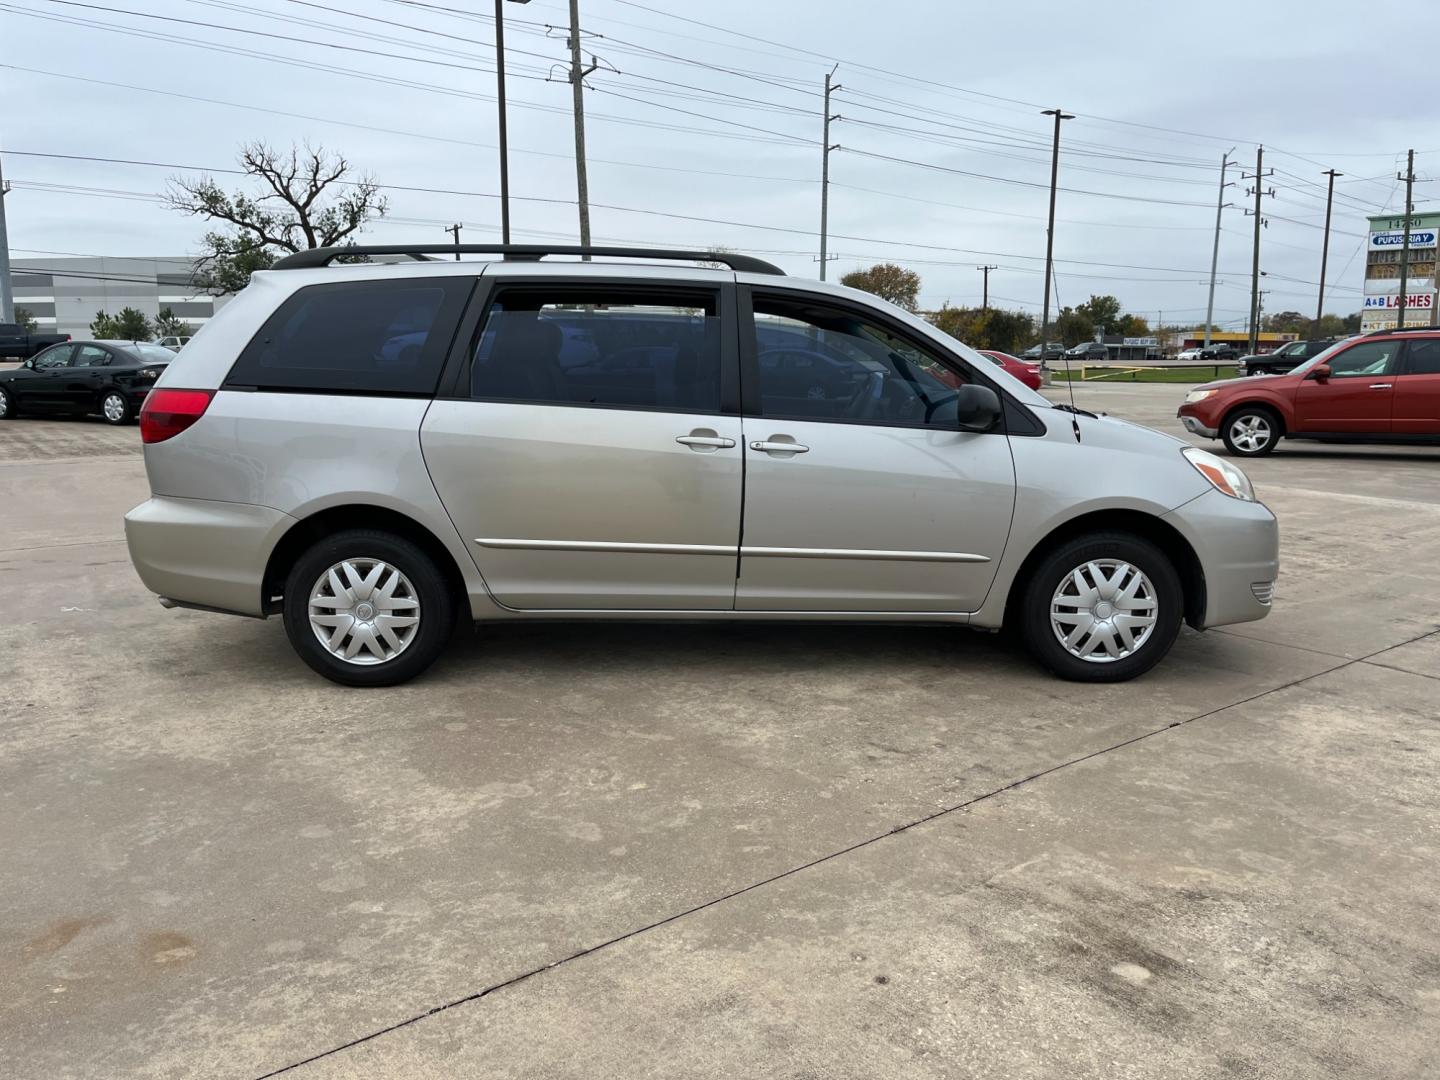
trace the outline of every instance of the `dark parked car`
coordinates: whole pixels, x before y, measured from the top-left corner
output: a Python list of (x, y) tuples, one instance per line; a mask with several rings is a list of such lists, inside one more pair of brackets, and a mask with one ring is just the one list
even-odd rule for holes
[(1090, 362), (1106, 362), (1109, 358), (1109, 352), (1104, 344), (1096, 342), (1085, 342), (1066, 350), (1065, 354), (1071, 361)]
[(1297, 341), (1289, 343), (1270, 353), (1245, 356), (1238, 359), (1240, 376), (1252, 375), (1285, 374), (1336, 343), (1334, 338), (1325, 340)]
[(25, 359), (37, 354), (48, 346), (69, 341), (70, 335), (52, 334), (34, 334), (27, 332), (22, 325), (11, 323), (0, 323), (0, 359)]
[(1039, 362), (1045, 360), (1060, 359), (1064, 354), (1064, 347), (1062, 343), (1056, 342), (1047, 342), (1043, 347), (1038, 344), (1031, 346), (1020, 355), (1023, 360), (1031, 362)]
[(146, 343), (111, 341), (66, 342), (51, 347), (27, 360), (17, 369), (0, 371), (0, 419), (10, 419), (21, 413), (99, 414), (108, 422), (116, 425), (131, 422), (157, 378), (177, 354), (162, 346)]
[(1200, 360), (1205, 361), (1225, 362), (1238, 361), (1240, 353), (1235, 346), (1228, 343), (1215, 343), (1210, 346), (1202, 348), (1200, 352)]

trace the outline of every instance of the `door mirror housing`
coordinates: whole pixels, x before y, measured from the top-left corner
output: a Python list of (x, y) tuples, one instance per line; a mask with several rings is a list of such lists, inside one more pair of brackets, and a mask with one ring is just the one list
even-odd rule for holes
[(24, 360), (21, 367), (33, 370), (35, 365), (33, 356)]
[(1332, 373), (1331, 367), (1327, 364), (1318, 364), (1310, 373), (1310, 378), (1322, 383), (1327, 381), (1330, 377)]
[(1002, 417), (1002, 407), (998, 394), (989, 387), (975, 384), (964, 384), (956, 391), (955, 404), (958, 428), (963, 431), (982, 432), (991, 430)]

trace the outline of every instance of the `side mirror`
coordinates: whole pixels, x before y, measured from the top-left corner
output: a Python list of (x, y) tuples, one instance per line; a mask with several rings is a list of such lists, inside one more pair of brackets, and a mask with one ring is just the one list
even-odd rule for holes
[(1332, 373), (1331, 367), (1327, 364), (1319, 364), (1310, 373), (1310, 377), (1319, 382), (1324, 383), (1329, 379)]
[(990, 431), (1000, 419), (1002, 414), (1001, 402), (996, 392), (988, 387), (974, 384), (960, 386), (956, 393), (955, 404), (958, 428), (963, 431), (981, 432)]
[(33, 370), (34, 368), (34, 357), (29, 357), (22, 363), (21, 367)]

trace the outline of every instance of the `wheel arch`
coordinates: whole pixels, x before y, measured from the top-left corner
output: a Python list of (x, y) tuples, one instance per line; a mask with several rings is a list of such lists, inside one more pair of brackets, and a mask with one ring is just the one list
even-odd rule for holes
[(284, 582), (294, 564), (310, 546), (327, 536), (346, 529), (361, 528), (392, 532), (413, 542), (435, 561), (455, 597), (457, 606), (465, 604), (467, 593), (466, 581), (452, 553), (431, 530), (413, 518), (396, 510), (368, 504), (347, 503), (317, 511), (299, 520), (282, 535), (270, 554), (262, 580), (262, 611), (267, 615), (280, 612)]
[(1257, 397), (1244, 399), (1226, 407), (1221, 416), (1219, 429), (1222, 433), (1226, 426), (1237, 412), (1246, 408), (1256, 408), (1270, 413), (1278, 422), (1279, 431), (1277, 438), (1285, 436), (1291, 428), (1290, 418), (1283, 406), (1277, 401), (1267, 398)]
[(1091, 511), (1057, 525), (1036, 544), (1026, 556), (1010, 582), (1004, 613), (1004, 625), (1014, 626), (1025, 588), (1039, 563), (1057, 547), (1083, 534), (1104, 531), (1129, 532), (1151, 542), (1169, 557), (1180, 578), (1184, 597), (1184, 619), (1190, 625), (1197, 628), (1202, 624), (1207, 604), (1205, 576), (1199, 557), (1189, 542), (1176, 528), (1155, 515), (1139, 510), (1116, 508)]

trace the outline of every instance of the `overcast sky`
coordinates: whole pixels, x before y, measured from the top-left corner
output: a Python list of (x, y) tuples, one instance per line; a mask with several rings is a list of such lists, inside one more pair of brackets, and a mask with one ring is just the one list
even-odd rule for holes
[[(1233, 146), (1248, 175), (1262, 141), (1276, 197), (1264, 201), (1265, 310), (1315, 311), (1327, 167), (1339, 169), (1326, 310), (1343, 314), (1359, 309), (1365, 216), (1402, 205), (1395, 172), (1413, 146), (1419, 176), (1440, 176), (1440, 134), (1421, 88), (1434, 82), (1402, 48), (1417, 5), (1304, 0), (960, 3), (956, 2), (581, 0), (581, 24), (601, 67), (586, 80), (593, 239), (767, 253), (794, 275), (817, 275), (821, 84), (837, 62), (830, 215), (831, 277), (884, 258), (920, 272), (923, 307), (980, 302), (980, 264), (990, 262), (992, 303), (1039, 311), (1052, 123), (1039, 108), (1065, 107), (1056, 232), (1056, 292), (1064, 305), (1112, 292), (1131, 310), (1171, 324), (1203, 318), (1221, 157)], [(446, 241), (443, 225), (463, 221), (466, 241), (498, 240), (493, 4), (485, 0), (133, 0), (0, 0), (0, 147), (14, 191), (6, 198), (13, 262), (50, 252), (155, 256), (194, 253), (204, 226), (153, 201), (170, 173), (230, 167), (243, 140), (305, 141), (337, 149), (387, 186), (391, 212), (365, 234), (375, 242)], [(569, 86), (545, 77), (565, 60), (563, 0), (506, 3), (513, 239), (575, 241), (577, 228)], [(1238, 207), (1224, 211), (1215, 319), (1243, 328), (1249, 300), (1250, 221)], [(188, 170), (34, 155), (72, 155), (186, 166)], [(1416, 184), (1418, 207), (1440, 195), (1440, 182)], [(1228, 199), (1247, 203), (1239, 168)]]

